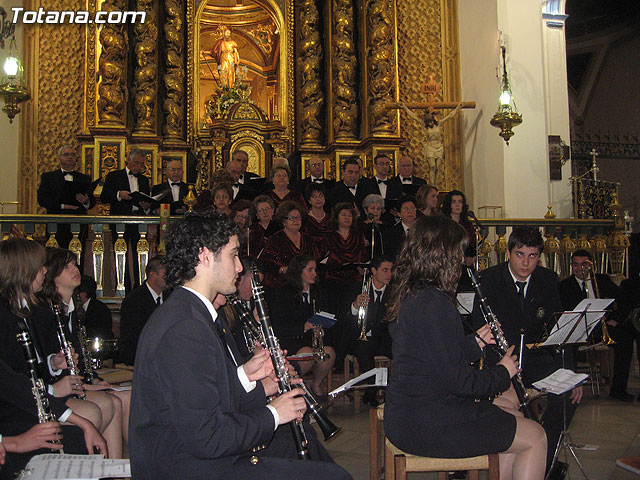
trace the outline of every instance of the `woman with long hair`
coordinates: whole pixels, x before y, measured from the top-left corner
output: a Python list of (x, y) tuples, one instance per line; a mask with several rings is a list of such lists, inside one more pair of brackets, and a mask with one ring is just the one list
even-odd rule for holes
[[(326, 292), (318, 283), (317, 263), (311, 255), (301, 255), (294, 258), (289, 264), (282, 287), (271, 295), (268, 302), (274, 330), (283, 348), (291, 354), (298, 354), (313, 353), (312, 340), (315, 327), (309, 321), (317, 311), (328, 311), (328, 301)], [(334, 349), (325, 343), (324, 350), (326, 357), (323, 362), (318, 359), (296, 362), (298, 370), (302, 376), (313, 368), (313, 379), (312, 388), (315, 393), (320, 393), (321, 385), (333, 367), (336, 357)]]
[[(29, 379), (29, 367), (22, 347), (17, 340), (17, 335), (25, 330), (29, 332), (38, 360), (38, 369), (48, 382), (55, 371), (65, 368), (65, 360), (59, 349), (52, 343), (46, 343), (49, 338), (42, 335), (42, 327), (33, 316), (34, 310), (38, 308), (36, 293), (41, 290), (45, 275), (45, 249), (38, 243), (24, 238), (12, 237), (0, 243), (0, 432), (6, 436), (20, 435), (38, 423), (38, 414)], [(67, 453), (94, 453), (94, 447), (104, 454), (108, 454), (106, 443), (91, 421), (70, 409), (61, 398), (73, 393), (80, 393), (82, 387), (66, 378), (48, 386), (47, 396), (52, 411), (61, 423), (68, 422), (73, 426), (62, 426), (62, 442)], [(9, 475), (9, 469), (22, 468), (34, 453), (47, 453), (47, 449), (32, 452), (22, 456), (18, 453), (7, 453), (6, 462), (12, 466), (4, 465), (2, 473)], [(59, 425), (54, 422), (59, 437)], [(80, 427), (81, 432), (74, 427)]]
[[(47, 270), (44, 281), (41, 296), (44, 300), (45, 306), (56, 305), (60, 308), (63, 326), (67, 340), (71, 343), (78, 356), (78, 369), (81, 375), (87, 378), (91, 372), (85, 372), (83, 350), (80, 340), (79, 330), (84, 324), (84, 310), (75, 289), (81, 284), (81, 275), (76, 262), (76, 255), (71, 251), (59, 248), (47, 248), (45, 266)], [(107, 382), (95, 382), (95, 384), (84, 383), (82, 387), (86, 397), (86, 401), (70, 398), (67, 403), (75, 409), (82, 410), (87, 402), (97, 405), (101, 414), (101, 421), (97, 428), (103, 434), (113, 458), (121, 458), (123, 449), (122, 444), (124, 429), (123, 403), (126, 403), (126, 413), (128, 414), (130, 392), (117, 392), (124, 398), (101, 391), (111, 387)]]
[(429, 216), (437, 214), (438, 206), (438, 188), (431, 185), (421, 185), (416, 192), (416, 197), (417, 207), (421, 214)]
[(523, 417), (514, 404), (503, 400), (493, 403), (487, 399), (507, 391), (511, 396), (510, 379), (519, 371), (512, 347), (496, 366), (478, 370), (468, 365), (480, 357), (487, 343), (496, 343), (487, 325), (475, 333), (464, 337), (462, 322), (455, 305), (455, 291), (460, 275), (467, 238), (466, 232), (454, 221), (442, 216), (422, 216), (409, 232), (396, 263), (396, 275), (388, 309), (389, 329), (392, 337), (394, 368), (387, 390), (384, 425), (386, 435), (394, 445), (408, 453), (422, 456), (444, 458), (462, 458), (500, 452), (500, 479), (534, 480), (544, 478), (546, 454), (546, 434), (538, 423)]
[(451, 190), (444, 197), (441, 207), (441, 213), (445, 216), (453, 220), (464, 228), (467, 234), (468, 244), (465, 250), (465, 264), (471, 266), (475, 262), (476, 252), (476, 234), (474, 225), (469, 219), (469, 207), (464, 193), (458, 190)]

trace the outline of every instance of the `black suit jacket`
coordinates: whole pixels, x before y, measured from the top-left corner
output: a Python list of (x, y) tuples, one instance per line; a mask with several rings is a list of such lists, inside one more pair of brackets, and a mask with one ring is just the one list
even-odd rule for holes
[(232, 199), (232, 203), (237, 201), (243, 199), (251, 201), (257, 196), (257, 190), (255, 190), (245, 184), (239, 184), (238, 194)]
[[(553, 272), (539, 265), (531, 275), (526, 292), (524, 311), (520, 310), (520, 302), (515, 284), (508, 268), (508, 261), (481, 272), (480, 280), (482, 289), (492, 310), (498, 319), (509, 345), (520, 345), (520, 330), (524, 329), (526, 345), (540, 340), (545, 331), (549, 331), (555, 322), (554, 313), (563, 311), (558, 289), (558, 276)], [(551, 348), (542, 348), (531, 350), (525, 348), (523, 356), (523, 378), (528, 385), (552, 373), (562, 366), (561, 356)], [(476, 298), (472, 316), (474, 323), (474, 328), (478, 328), (485, 323)], [(566, 349), (566, 368), (573, 368), (573, 359), (570, 349)]]
[(398, 222), (397, 224), (387, 229), (383, 232), (384, 246), (385, 254), (390, 255), (394, 260), (402, 248), (406, 236), (402, 222)]
[[(292, 189), (297, 191), (304, 195), (306, 191), (307, 186), (311, 183), (311, 178), (307, 177), (298, 181), (293, 185)], [(324, 178), (322, 184), (326, 190), (327, 194), (336, 184), (335, 180), (328, 179)]]
[(88, 338), (101, 337), (99, 338), (106, 339), (113, 338), (112, 321), (112, 315), (107, 305), (95, 298), (91, 298), (85, 314), (85, 325)]
[(415, 197), (416, 193), (420, 186), (426, 184), (426, 181), (423, 179), (414, 175), (411, 178), (412, 181), (411, 184), (403, 184), (399, 176), (393, 177), (390, 181), (390, 185), (393, 185), (394, 188), (400, 187), (403, 193), (403, 194)]
[[(106, 177), (102, 192), (100, 198), (103, 204), (110, 204), (110, 215), (133, 215), (132, 209), (133, 205), (132, 201), (128, 200), (118, 200), (117, 195), (118, 191), (130, 191), (129, 181), (126, 169), (110, 172)], [(141, 173), (138, 177), (139, 192), (149, 195), (150, 191), (149, 180)], [(144, 215), (144, 211), (140, 209), (136, 213), (136, 215)]]
[(243, 173), (244, 182), (243, 184), (251, 190), (257, 193), (264, 191), (264, 186), (266, 182), (266, 179), (252, 172), (247, 172)]
[(171, 192), (171, 188), (168, 182), (164, 182), (160, 184), (153, 186), (151, 192), (152, 196), (158, 195), (162, 192), (168, 191), (167, 197), (163, 198), (161, 203), (170, 203), (170, 211), (171, 215), (176, 215), (178, 209), (183, 208), (185, 205), (183, 201), (188, 193), (188, 186), (185, 182), (179, 181), (179, 198), (177, 201), (173, 201), (173, 197)]
[[(402, 185), (398, 182), (392, 182), (393, 178), (388, 180), (385, 202), (385, 208), (388, 213), (393, 208), (398, 208), (398, 200), (403, 196)], [(364, 186), (365, 193), (364, 191), (363, 199), (370, 194), (374, 194), (381, 195), (377, 177), (374, 177), (366, 179)]]
[(157, 306), (145, 281), (143, 284), (137, 287), (128, 294), (122, 303), (120, 313), (120, 328), (119, 353), (120, 361), (128, 365), (133, 365), (135, 358), (139, 337), (145, 325)]
[(130, 453), (133, 479), (219, 479), (234, 478), (234, 462), (249, 462), (249, 458), (238, 458), (256, 446), (268, 442), (274, 431), (274, 417), (265, 406), (241, 413), (241, 406), (257, 389), (247, 394), (238, 381), (236, 367), (227, 353), (217, 326), (203, 302), (194, 293), (178, 287), (163, 305), (155, 311), (141, 335), (134, 374), (130, 418)]
[(328, 194), (327, 197), (327, 202), (333, 207), (339, 203), (345, 202), (354, 204), (361, 211), (362, 200), (364, 199), (365, 193), (365, 180), (362, 179), (358, 182), (355, 196), (352, 194), (350, 190), (343, 181), (337, 182)]
[[(72, 182), (65, 181), (61, 168), (57, 170), (43, 173), (41, 179), (37, 194), (39, 204), (46, 209), (47, 214), (87, 214), (87, 209), (74, 198), (79, 193), (84, 194), (89, 196), (89, 209), (95, 205), (95, 199), (92, 192), (89, 191), (91, 187), (91, 181), (88, 176), (76, 171), (72, 172), (73, 180)], [(61, 204), (72, 205), (79, 206), (78, 210), (61, 210)]]

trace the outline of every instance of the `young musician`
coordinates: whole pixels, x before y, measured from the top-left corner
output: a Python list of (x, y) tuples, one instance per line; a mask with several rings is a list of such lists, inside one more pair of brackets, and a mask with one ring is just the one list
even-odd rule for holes
[[(239, 478), (247, 479), (282, 478), (342, 479), (351, 477), (335, 464), (312, 461), (287, 460), (266, 456), (255, 450), (269, 441), (278, 425), (302, 418), (307, 405), (296, 390), (279, 395), (267, 406), (265, 395), (274, 395), (277, 390), (276, 382), (271, 382), (266, 390), (256, 388), (257, 382), (272, 374), (272, 363), (266, 350), (257, 347), (252, 359), (243, 364), (234, 357), (219, 326), (217, 313), (212, 303), (219, 294), (228, 295), (236, 292), (235, 280), (242, 267), (238, 257), (239, 246), (236, 227), (227, 217), (213, 212), (194, 212), (170, 224), (166, 239), (167, 284), (175, 288), (171, 296), (153, 313), (140, 338), (135, 363), (130, 424), (130, 454), (133, 479), (216, 479)], [(255, 401), (262, 397), (262, 403), (247, 411), (242, 406)]]
[(523, 418), (516, 410), (495, 405), (487, 399), (508, 390), (511, 379), (519, 370), (512, 347), (496, 366), (478, 371), (468, 364), (478, 359), (484, 345), (495, 342), (487, 326), (480, 328), (475, 335), (464, 336), (462, 323), (455, 304), (455, 289), (460, 275), (467, 239), (465, 230), (450, 219), (440, 216), (422, 216), (414, 225), (397, 259), (395, 280), (388, 308), (393, 346), (394, 370), (387, 389), (384, 426), (386, 435), (394, 445), (408, 453), (431, 457), (460, 458), (500, 452), (500, 479), (543, 479), (545, 467), (546, 437), (539, 423)]
[[(50, 376), (65, 367), (64, 357), (60, 353), (48, 356), (38, 340), (37, 326), (31, 317), (37, 301), (35, 295), (41, 289), (46, 271), (44, 267), (45, 251), (40, 244), (23, 238), (13, 237), (0, 243), (0, 432), (4, 435), (13, 436), (22, 434), (38, 423), (38, 413), (28, 374), (29, 370), (23, 348), (18, 342), (16, 336), (25, 328), (29, 331), (38, 359), (38, 369), (41, 379), (44, 374)], [(90, 421), (74, 412), (59, 399), (52, 396), (79, 392), (81, 388), (66, 381), (60, 381), (46, 395), (52, 410), (59, 422), (70, 422), (72, 427), (63, 426), (63, 443), (66, 453), (93, 453), (94, 446), (102, 453), (107, 454), (106, 442)], [(5, 459), (7, 463), (0, 472), (10, 478), (10, 470), (17, 471), (25, 465), (31, 455), (46, 451), (33, 451), (27, 455), (20, 456), (10, 450)], [(84, 442), (80, 433), (76, 427), (80, 427), (84, 436)]]

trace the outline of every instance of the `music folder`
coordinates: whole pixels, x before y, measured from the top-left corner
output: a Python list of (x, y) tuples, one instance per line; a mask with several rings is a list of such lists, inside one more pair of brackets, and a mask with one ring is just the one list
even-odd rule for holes
[(149, 209), (154, 210), (159, 207), (161, 203), (171, 203), (169, 202), (161, 202), (165, 197), (171, 194), (171, 190), (167, 189), (158, 194), (154, 196), (150, 196), (138, 191), (132, 192), (131, 193), (132, 200), (133, 204), (141, 209), (140, 202), (146, 202), (152, 205)]

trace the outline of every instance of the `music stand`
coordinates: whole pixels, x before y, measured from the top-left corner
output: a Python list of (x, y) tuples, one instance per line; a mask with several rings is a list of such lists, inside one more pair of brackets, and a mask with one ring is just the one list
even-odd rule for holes
[[(593, 301), (587, 301), (582, 311), (577, 311), (554, 313), (553, 317), (557, 319), (554, 328), (545, 342), (536, 347), (559, 347), (562, 359), (562, 368), (565, 369), (565, 351), (567, 346), (589, 344), (588, 337), (591, 331), (599, 322), (602, 316), (608, 312), (604, 310), (590, 310)], [(562, 396), (563, 414), (563, 429), (558, 440), (549, 472), (545, 478), (549, 479), (559, 456), (560, 450), (564, 450), (565, 462), (568, 458), (567, 451), (571, 453), (585, 479), (589, 479), (577, 455), (568, 429), (567, 420), (566, 391)], [(588, 314), (601, 314), (596, 316)]]

